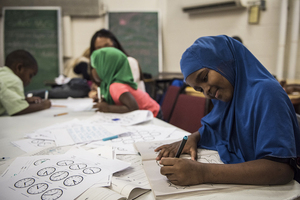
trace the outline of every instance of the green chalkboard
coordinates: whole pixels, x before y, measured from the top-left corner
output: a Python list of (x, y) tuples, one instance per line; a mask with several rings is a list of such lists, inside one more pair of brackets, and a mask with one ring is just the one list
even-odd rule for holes
[(157, 76), (159, 72), (160, 66), (160, 52), (159, 21), (158, 12), (108, 12), (108, 26), (109, 30), (113, 32), (116, 36), (120, 42), (127, 53), (131, 56), (137, 59), (144, 74), (145, 73), (149, 73), (153, 76)]
[(17, 49), (23, 49), (28, 51), (36, 58), (39, 69), (37, 75), (33, 78), (31, 82), (24, 90), (27, 91), (46, 88), (44, 82), (47, 80), (54, 80), (54, 78), (59, 76), (60, 72), (61, 59), (60, 40), (60, 8), (56, 7), (36, 7), (38, 8), (30, 7), (3, 7), (4, 18), (3, 31), (4, 32), (3, 36), (4, 58), (11, 52)]

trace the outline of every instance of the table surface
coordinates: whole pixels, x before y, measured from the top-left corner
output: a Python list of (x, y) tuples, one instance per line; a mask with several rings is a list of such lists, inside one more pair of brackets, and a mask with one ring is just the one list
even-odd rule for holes
[[(50, 109), (45, 110), (34, 113), (18, 116), (11, 117), (9, 116), (4, 116), (0, 117), (0, 155), (3, 157), (9, 157), (11, 161), (16, 157), (24, 155), (26, 153), (12, 144), (11, 141), (23, 139), (25, 134), (34, 132), (35, 130), (49, 126), (58, 123), (69, 121), (75, 118), (82, 120), (92, 116), (96, 113), (93, 111), (86, 111), (76, 112), (66, 108), (51, 107)], [(195, 192), (173, 195), (163, 197), (160, 199), (238, 199), (269, 199), (267, 198), (276, 199), (294, 199), (300, 196), (300, 184), (294, 181), (286, 185), (278, 186), (259, 186), (243, 185), (227, 189), (219, 190)], [(172, 127), (172, 125), (155, 118), (151, 121), (144, 124), (153, 124), (166, 127)], [(155, 199), (153, 192), (149, 192), (137, 198), (140, 200), (151, 200)], [(7, 166), (1, 164), (0, 169), (0, 174), (5, 170)], [(68, 114), (57, 117), (53, 115), (64, 112), (68, 112)]]

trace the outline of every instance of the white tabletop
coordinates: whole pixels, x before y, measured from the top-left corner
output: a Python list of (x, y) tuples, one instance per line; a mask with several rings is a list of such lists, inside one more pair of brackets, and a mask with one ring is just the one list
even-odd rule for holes
[[(11, 141), (23, 139), (25, 134), (34, 132), (35, 130), (49, 126), (58, 123), (69, 121), (75, 118), (80, 120), (89, 118), (96, 113), (93, 111), (84, 111), (76, 112), (66, 108), (51, 107), (52, 108), (34, 113), (18, 116), (11, 117), (9, 116), (4, 116), (0, 117), (0, 156), (9, 158), (8, 162), (14, 158), (25, 154), (25, 152), (12, 144)], [(173, 195), (164, 197), (159, 199), (232, 199), (254, 199), (258, 200), (269, 199), (295, 199), (300, 197), (300, 184), (292, 180), (289, 184), (280, 186), (255, 186), (243, 185), (227, 189), (197, 192)], [(150, 123), (166, 127), (173, 127), (169, 124), (156, 118), (149, 122)], [(155, 198), (152, 192), (148, 192), (137, 199), (152, 200)], [(0, 165), (0, 174), (4, 171), (7, 165)], [(68, 111), (68, 114), (56, 117), (53, 116), (56, 114), (63, 113)]]

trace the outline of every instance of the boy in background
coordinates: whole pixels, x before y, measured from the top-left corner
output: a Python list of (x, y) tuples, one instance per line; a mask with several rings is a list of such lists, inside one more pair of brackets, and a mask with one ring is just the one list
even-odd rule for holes
[(0, 116), (6, 113), (9, 115), (18, 115), (25, 114), (42, 110), (47, 109), (51, 107), (51, 102), (48, 100), (43, 100), (39, 97), (33, 97), (25, 98), (24, 91), (24, 87), (28, 85), (31, 81), (32, 77), (36, 75), (38, 71), (38, 66), (36, 61), (34, 57), (28, 52), (24, 50), (15, 50), (9, 54), (6, 58), (4, 67), (0, 67)]

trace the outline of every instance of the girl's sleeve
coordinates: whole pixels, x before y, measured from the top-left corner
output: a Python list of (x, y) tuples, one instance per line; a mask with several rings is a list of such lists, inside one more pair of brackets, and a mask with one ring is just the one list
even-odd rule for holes
[(119, 100), (120, 96), (124, 93), (129, 91), (126, 86), (125, 84), (118, 83), (114, 83), (110, 85), (109, 91), (112, 98), (116, 105), (120, 105), (121, 104)]

